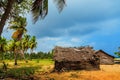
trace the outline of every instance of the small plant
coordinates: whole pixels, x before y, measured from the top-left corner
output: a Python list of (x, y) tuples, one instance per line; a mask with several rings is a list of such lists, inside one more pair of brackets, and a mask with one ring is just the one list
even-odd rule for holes
[(25, 60), (26, 63), (28, 63), (28, 60)]
[(3, 67), (2, 67), (4, 71), (7, 71), (8, 67), (8, 63), (7, 65), (3, 60)]
[(39, 59), (38, 60), (37, 58), (36, 63), (39, 63)]
[(5, 77), (5, 73), (3, 69), (0, 69), (0, 79), (3, 79)]

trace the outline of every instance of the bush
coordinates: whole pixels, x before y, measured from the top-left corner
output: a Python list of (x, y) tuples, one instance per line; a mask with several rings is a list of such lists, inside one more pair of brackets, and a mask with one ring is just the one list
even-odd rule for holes
[(1, 79), (3, 76), (4, 78), (7, 77), (19, 79), (23, 79), (30, 78), (28, 77), (34, 74), (36, 69), (38, 68), (35, 67), (24, 67), (20, 68), (10, 69), (4, 73), (1, 74), (0, 72)]
[(0, 69), (0, 79), (3, 79), (5, 77), (5, 73), (3, 69)]

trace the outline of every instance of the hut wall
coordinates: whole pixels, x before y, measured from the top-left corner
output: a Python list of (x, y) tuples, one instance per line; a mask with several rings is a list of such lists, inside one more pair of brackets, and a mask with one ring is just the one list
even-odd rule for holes
[(100, 52), (97, 53), (98, 56), (99, 54), (100, 60), (100, 64), (114, 64), (114, 58), (108, 55), (107, 54), (100, 51)]
[(60, 61), (62, 62), (55, 61), (55, 68), (54, 66), (55, 71), (59, 71), (70, 70), (99, 70), (100, 69), (99, 66), (99, 62), (93, 61), (86, 61), (88, 62), (82, 61), (84, 62), (76, 61)]

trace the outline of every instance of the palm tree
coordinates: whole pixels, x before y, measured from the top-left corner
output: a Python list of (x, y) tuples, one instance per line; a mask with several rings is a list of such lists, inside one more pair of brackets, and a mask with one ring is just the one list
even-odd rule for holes
[(26, 28), (25, 28), (27, 24), (26, 22), (26, 18), (20, 16), (18, 17), (13, 21), (10, 22), (10, 26), (7, 28), (11, 29), (16, 30), (13, 34), (12, 37), (13, 39), (18, 41), (22, 39), (22, 35), (27, 32)]
[(31, 54), (32, 53), (34, 49), (35, 49), (37, 45), (36, 38), (35, 36), (32, 36), (29, 42), (29, 46), (31, 50)]
[(24, 53), (26, 53), (29, 48), (30, 35), (26, 35), (28, 34), (24, 35), (24, 36), (21, 41), (21, 54), (24, 59), (25, 59)]
[[(9, 15), (12, 9), (12, 7), (15, 2), (15, 0), (8, 0), (5, 11), (4, 12), (2, 16), (1, 15), (0, 24), (0, 35), (1, 35), (6, 21), (9, 17)], [(0, 2), (5, 1), (3, 0)], [(0, 8), (1, 8), (1, 7), (0, 6)]]
[(4, 52), (6, 52), (6, 46), (7, 42), (6, 38), (2, 37), (0, 37), (0, 52), (2, 55), (2, 61), (4, 58)]
[(21, 50), (22, 46), (21, 48), (21, 43), (23, 34), (27, 32), (26, 28), (25, 28), (27, 24), (26, 22), (26, 18), (20, 16), (18, 17), (13, 21), (9, 22), (11, 23), (9, 27), (8, 28), (15, 30), (15, 31), (12, 36), (12, 37), (14, 41), (13, 45), (15, 46), (14, 49), (15, 47), (14, 52), (14, 53), (15, 57), (14, 55), (15, 59), (15, 65), (17, 65), (17, 54), (19, 53), (23, 54)]
[(14, 53), (14, 57), (15, 63), (13, 64), (17, 65), (17, 59), (18, 51), (20, 48), (19, 44), (20, 46), (20, 42), (19, 41), (11, 40), (10, 40), (7, 45), (8, 49), (7, 47), (8, 50), (11, 54)]

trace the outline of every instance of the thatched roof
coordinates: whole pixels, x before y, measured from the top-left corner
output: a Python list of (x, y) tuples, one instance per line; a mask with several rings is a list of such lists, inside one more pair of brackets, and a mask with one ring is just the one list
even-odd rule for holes
[(115, 57), (109, 54), (102, 50), (97, 50), (99, 51), (95, 51), (95, 54), (99, 54), (97, 53), (101, 52), (113, 58), (115, 58)]
[(94, 49), (93, 51), (92, 47), (87, 46), (89, 47), (84, 47), (74, 48), (70, 48), (56, 47), (54, 49), (54, 60), (57, 61), (84, 61), (82, 60), (87, 61), (90, 59), (91, 59), (94, 54)]

